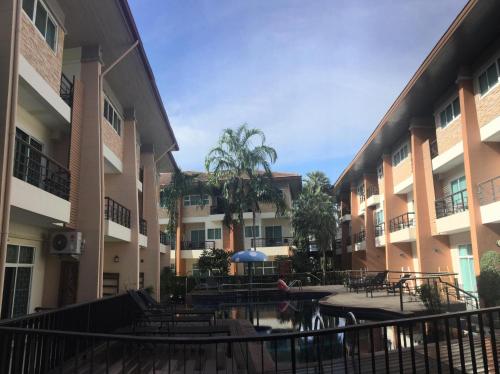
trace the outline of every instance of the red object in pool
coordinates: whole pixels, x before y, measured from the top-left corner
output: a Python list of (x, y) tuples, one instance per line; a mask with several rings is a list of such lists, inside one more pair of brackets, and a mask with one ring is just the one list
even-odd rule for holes
[(288, 291), (289, 289), (289, 288), (285, 281), (281, 279), (280, 278), (277, 282), (278, 289), (284, 291)]

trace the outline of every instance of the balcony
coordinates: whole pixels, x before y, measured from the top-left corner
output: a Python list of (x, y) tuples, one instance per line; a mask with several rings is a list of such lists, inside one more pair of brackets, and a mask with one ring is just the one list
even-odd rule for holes
[(283, 237), (279, 238), (256, 238), (255, 243), (253, 238), (250, 242), (252, 248), (257, 248), (268, 256), (287, 255), (289, 254), (289, 250), (293, 243), (293, 237)]
[(386, 243), (385, 232), (385, 223), (382, 223), (375, 225), (375, 246), (378, 247), (384, 247)]
[(48, 225), (54, 223), (68, 223), (70, 216), (70, 205), (69, 201), (70, 185), (70, 173), (66, 168), (50, 157), (20, 138), (16, 136), (15, 143), (14, 166), (11, 193), (11, 201), (14, 215), (20, 214), (24, 222), (29, 218), (43, 225)]
[(379, 204), (380, 204), (380, 198), (378, 186), (373, 185), (368, 187), (367, 191), (367, 195), (366, 206), (369, 207), (375, 206)]
[(468, 208), (467, 190), (462, 190), (437, 200), (435, 201), (436, 217), (436, 231), (438, 235), (445, 235), (468, 231), (470, 227)]
[(215, 249), (215, 241), (183, 241), (181, 244), (181, 259), (197, 259), (202, 255), (203, 250), (208, 249)]
[(500, 142), (500, 116), (499, 116), (494, 119), (488, 123), (481, 127), (480, 132), (481, 141), (486, 142)]
[(60, 96), (63, 101), (70, 107), (72, 107), (73, 103), (74, 85), (74, 81), (73, 81), (68, 78), (67, 78), (63, 73), (61, 77), (60, 88)]
[(366, 205), (365, 197), (364, 192), (362, 195), (358, 195), (359, 201), (358, 215), (362, 215), (365, 213)]
[(415, 213), (411, 212), (408, 212), (394, 218), (389, 221), (390, 239), (390, 243), (397, 243), (412, 242), (416, 240), (415, 223)]
[(146, 248), (147, 246), (148, 241), (147, 234), (147, 222), (145, 219), (141, 218), (139, 220), (139, 246), (142, 247)]
[(463, 142), (459, 142), (453, 146), (449, 149), (441, 153), (438, 154), (437, 143), (433, 146), (431, 146), (432, 168), (434, 173), (443, 173), (448, 171), (461, 164), (463, 164), (464, 160), (464, 156)]
[(130, 210), (109, 197), (105, 197), (104, 218), (105, 216), (105, 236), (107, 241), (120, 241), (131, 242), (131, 215)]
[(500, 176), (491, 179), (480, 184), (479, 185), (478, 192), (479, 196), (482, 221), (483, 224), (496, 223), (500, 223)]
[(353, 235), (354, 251), (359, 251), (366, 250), (366, 232), (363, 230)]
[(215, 205), (210, 206), (210, 215), (215, 215), (224, 214), (224, 210), (223, 207), (217, 205)]

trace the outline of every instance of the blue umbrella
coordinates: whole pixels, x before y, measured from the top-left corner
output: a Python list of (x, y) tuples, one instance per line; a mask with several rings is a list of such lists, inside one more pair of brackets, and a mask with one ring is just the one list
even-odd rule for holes
[(258, 262), (262, 262), (267, 260), (267, 255), (262, 252), (258, 251), (250, 250), (242, 250), (232, 255), (231, 260), (236, 263), (245, 263)]
[(262, 252), (254, 250), (244, 250), (237, 252), (231, 256), (231, 260), (236, 263), (248, 263), (249, 286), (251, 289), (252, 279), (252, 263), (257, 262), (262, 262), (267, 260), (267, 255)]

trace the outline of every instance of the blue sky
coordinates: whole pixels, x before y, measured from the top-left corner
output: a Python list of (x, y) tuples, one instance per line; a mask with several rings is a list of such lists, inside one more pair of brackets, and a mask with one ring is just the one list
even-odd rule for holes
[(466, 0), (188, 0), (129, 0), (180, 148), (174, 155), (182, 170), (203, 170), (204, 157), (224, 128), (236, 126), (244, 122), (265, 132), (268, 143), (277, 149), (279, 158), (273, 170), (304, 173), (321, 169), (334, 181), (367, 138), (428, 53), (465, 4)]

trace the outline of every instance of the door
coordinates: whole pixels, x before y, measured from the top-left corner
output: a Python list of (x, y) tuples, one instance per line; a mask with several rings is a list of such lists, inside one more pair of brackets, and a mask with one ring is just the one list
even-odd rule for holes
[(32, 271), (34, 260), (34, 248), (32, 247), (13, 245), (8, 245), (6, 257), (5, 278), (3, 292), (3, 298), (1, 314), (1, 318), (11, 318), (27, 314), (29, 310), (29, 304), (32, 276)]
[(451, 182), (451, 190), (452, 196), (453, 212), (457, 212), (464, 211), (467, 205), (467, 197), (466, 184), (465, 177), (463, 176)]
[(460, 275), (462, 283), (462, 288), (466, 291), (473, 292), (477, 292), (476, 278), (474, 268), (474, 259), (472, 253), (472, 248), (470, 244), (465, 245), (459, 245), (459, 253), (460, 271)]
[(277, 246), (282, 245), (283, 242), (282, 237), (282, 227), (280, 226), (267, 226), (265, 229), (265, 236), (266, 246)]
[(77, 290), (78, 282), (78, 273), (79, 267), (78, 262), (62, 261), (61, 264), (60, 278), (59, 299), (59, 306), (63, 306), (76, 303)]
[(42, 180), (42, 172), (45, 167), (42, 158), (43, 144), (18, 128), (16, 128), (16, 137), (21, 140), (16, 151), (16, 161), (15, 176), (35, 186), (39, 187)]
[(191, 233), (191, 243), (192, 249), (204, 249), (205, 247), (205, 230), (192, 230)]

